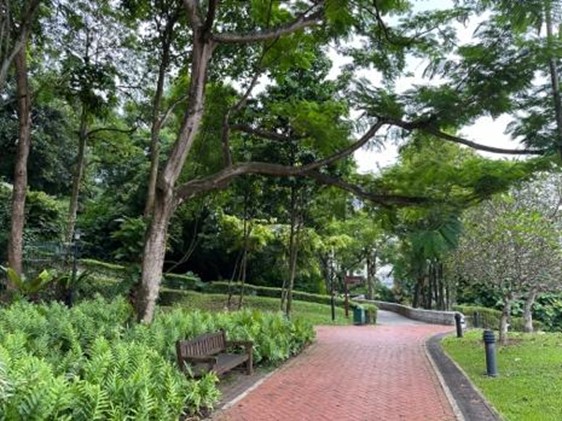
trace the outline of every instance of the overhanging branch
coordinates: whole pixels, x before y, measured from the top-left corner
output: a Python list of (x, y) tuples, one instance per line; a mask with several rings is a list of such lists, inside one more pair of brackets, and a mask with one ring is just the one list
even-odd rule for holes
[(262, 138), (275, 141), (288, 142), (294, 140), (299, 140), (303, 137), (288, 136), (271, 131), (266, 130), (259, 128), (254, 128), (249, 125), (243, 124), (234, 124), (229, 127), (233, 130), (242, 132)]
[[(285, 35), (293, 33), (297, 31), (316, 24), (320, 22), (323, 16), (323, 10), (321, 9), (309, 14), (303, 14), (299, 16), (292, 22), (274, 28), (258, 31), (246, 33), (224, 33), (214, 34), (210, 37), (218, 43), (237, 44), (245, 44), (264, 41), (272, 40)], [(316, 6), (316, 8), (321, 7), (323, 2), (319, 2)]]
[(406, 206), (426, 204), (430, 201), (430, 199), (422, 197), (405, 196), (370, 192), (357, 185), (348, 182), (316, 171), (306, 172), (305, 175), (313, 179), (320, 184), (334, 186), (351, 193), (358, 197), (368, 200), (376, 204), (384, 206), (397, 205), (401, 205)]
[(549, 151), (540, 149), (508, 149), (500, 148), (484, 145), (456, 136), (444, 132), (432, 126), (425, 121), (421, 122), (407, 122), (400, 120), (387, 118), (385, 120), (388, 124), (403, 128), (408, 131), (419, 130), (445, 140), (464, 145), (474, 149), (494, 153), (516, 155), (543, 155)]
[(209, 191), (223, 189), (227, 187), (235, 178), (242, 175), (255, 174), (280, 177), (301, 176), (309, 177), (321, 184), (334, 186), (349, 192), (357, 196), (370, 201), (376, 204), (386, 206), (397, 205), (408, 206), (424, 204), (429, 202), (428, 198), (395, 195), (389, 194), (368, 192), (359, 186), (350, 183), (321, 173), (312, 169), (307, 169), (308, 166), (294, 167), (262, 162), (248, 162), (233, 165), (224, 169), (210, 177), (193, 180), (182, 185), (177, 191), (177, 199), (179, 204), (188, 199)]
[(131, 134), (135, 132), (137, 128), (135, 127), (134, 127), (130, 129), (123, 129), (108, 127), (100, 127), (102, 128), (97, 128), (89, 131), (86, 133), (86, 137), (90, 137), (96, 134), (104, 131), (111, 132), (122, 133), (127, 134)]

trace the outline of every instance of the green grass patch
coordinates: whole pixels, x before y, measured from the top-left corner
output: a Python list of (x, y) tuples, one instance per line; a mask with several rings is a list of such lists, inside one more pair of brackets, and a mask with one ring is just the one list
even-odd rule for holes
[(511, 421), (526, 420), (549, 421), (562, 420), (562, 406), (559, 401), (562, 394), (562, 334), (556, 333), (527, 334), (521, 333), (510, 333), (509, 337), (510, 343), (506, 346), (498, 346), (497, 355), (499, 376), (495, 378), (486, 377), (485, 356), (481, 330), (468, 331), (464, 338), (448, 337), (443, 340), (443, 348), (464, 370), (493, 406), (507, 419)]
[[(163, 305), (167, 305), (171, 304), (170, 299), (176, 305), (180, 305), (189, 309), (198, 309), (213, 312), (217, 312), (225, 310), (227, 299), (227, 295), (223, 294), (205, 294), (192, 291), (180, 291), (163, 289), (161, 292), (161, 301)], [(352, 323), (352, 311), (350, 308), (350, 315), (347, 319), (344, 313), (344, 309), (336, 307), (336, 318), (334, 322), (331, 319), (331, 310), (330, 306), (316, 303), (300, 301), (293, 301), (293, 317), (305, 320), (314, 325), (346, 325)], [(263, 297), (255, 296), (246, 296), (243, 301), (243, 308), (274, 312), (279, 311), (280, 302), (278, 298)], [(238, 304), (238, 296), (233, 296), (232, 303)]]

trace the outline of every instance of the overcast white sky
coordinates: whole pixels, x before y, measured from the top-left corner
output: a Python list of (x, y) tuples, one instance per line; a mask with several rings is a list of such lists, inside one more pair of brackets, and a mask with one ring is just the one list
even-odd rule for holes
[[(495, 120), (488, 117), (479, 119), (474, 125), (461, 129), (460, 135), (481, 144), (514, 149), (520, 147), (517, 142), (513, 141), (503, 132), (510, 120), (506, 115)], [(361, 149), (354, 155), (358, 165), (359, 171), (363, 173), (377, 171), (378, 166), (385, 167), (395, 162), (397, 155), (397, 150), (396, 146), (388, 144), (383, 151)], [(409, 89), (414, 84), (422, 83), (421, 75), (427, 63), (411, 60), (410, 69), (414, 75), (413, 77), (403, 78), (397, 82), (397, 88), (401, 91)], [(450, 8), (453, 0), (416, 0), (415, 5), (415, 11)], [(464, 44), (470, 42), (474, 31), (479, 22), (471, 21), (465, 26), (458, 24), (457, 28), (459, 41)], [(375, 71), (361, 75), (369, 78), (375, 85), (381, 78)], [(335, 70), (345, 63), (341, 58), (333, 56)], [(483, 152), (482, 155), (499, 159), (505, 159), (505, 156)]]

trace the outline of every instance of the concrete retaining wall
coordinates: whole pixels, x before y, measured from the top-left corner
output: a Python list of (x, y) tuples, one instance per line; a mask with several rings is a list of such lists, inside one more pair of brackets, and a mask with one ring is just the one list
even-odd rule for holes
[(419, 309), (406, 306), (394, 303), (372, 300), (353, 299), (354, 301), (361, 302), (367, 302), (375, 304), (380, 309), (394, 312), (411, 319), (421, 321), (432, 324), (449, 325), (455, 325), (455, 320), (454, 315), (457, 313), (453, 311), (443, 311)]

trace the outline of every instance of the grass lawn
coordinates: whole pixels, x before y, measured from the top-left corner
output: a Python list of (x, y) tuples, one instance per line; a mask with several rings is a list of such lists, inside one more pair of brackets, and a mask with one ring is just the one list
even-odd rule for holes
[[(332, 323), (331, 316), (331, 308), (327, 305), (301, 301), (293, 301), (293, 311), (294, 317), (304, 318), (314, 325), (344, 325), (352, 323), (352, 310), (350, 309), (349, 318), (345, 318), (344, 309), (336, 307), (336, 320)], [(227, 295), (223, 294), (204, 294), (191, 291), (181, 291), (185, 298), (181, 300), (181, 305), (190, 308), (195, 308), (208, 311), (220, 311), (224, 310), (227, 300)], [(250, 296), (244, 297), (243, 307), (265, 311), (279, 311), (279, 306), (280, 300), (277, 298)], [(238, 304), (238, 296), (233, 296), (232, 303)]]
[(526, 420), (549, 421), (562, 420), (562, 333), (537, 334), (509, 333), (510, 345), (497, 347), (497, 356), (499, 376), (495, 378), (486, 377), (485, 355), (481, 329), (467, 332), (464, 338), (448, 337), (443, 340), (443, 348), (464, 370), (493, 406), (509, 421)]

